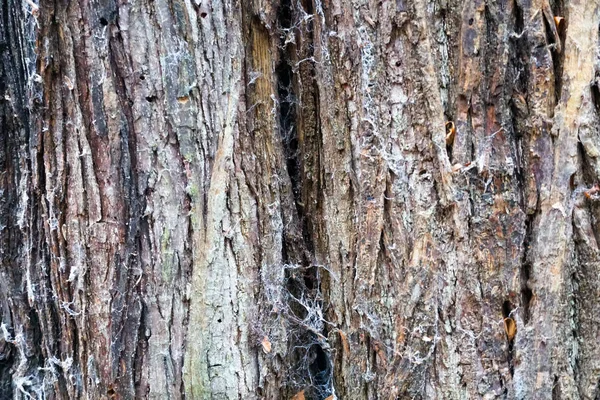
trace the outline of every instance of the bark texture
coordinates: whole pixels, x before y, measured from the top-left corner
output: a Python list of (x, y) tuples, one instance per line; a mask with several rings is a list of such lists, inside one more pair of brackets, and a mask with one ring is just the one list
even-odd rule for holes
[(77, 0), (0, 0), (0, 398), (5, 399), (497, 399), (600, 399), (600, 43), (600, 0)]

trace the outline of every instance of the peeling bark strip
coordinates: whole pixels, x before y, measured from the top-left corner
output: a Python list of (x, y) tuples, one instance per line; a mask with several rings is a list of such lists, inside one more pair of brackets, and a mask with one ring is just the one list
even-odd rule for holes
[(600, 248), (600, 2), (569, 0), (414, 0), (353, 1), (347, 0), (240, 0), (0, 1), (0, 399), (286, 399), (468, 399), (600, 399)]

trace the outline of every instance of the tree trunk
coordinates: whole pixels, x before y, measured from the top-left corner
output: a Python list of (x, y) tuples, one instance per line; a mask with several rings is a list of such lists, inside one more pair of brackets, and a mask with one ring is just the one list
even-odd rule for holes
[(0, 399), (563, 399), (600, 399), (600, 83), (599, 0), (42, 0), (1, 0), (0, 17)]

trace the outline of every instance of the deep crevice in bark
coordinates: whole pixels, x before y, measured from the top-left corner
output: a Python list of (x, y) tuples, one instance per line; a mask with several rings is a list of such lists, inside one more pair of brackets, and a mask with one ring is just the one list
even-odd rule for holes
[(516, 72), (516, 79), (515, 86), (520, 94), (527, 94), (528, 72), (526, 67), (527, 53), (527, 47), (525, 27), (523, 17), (523, 12), (516, 2), (515, 2), (513, 19), (514, 17), (514, 24), (515, 36), (513, 40), (513, 55), (512, 64)]
[(327, 342), (326, 324), (313, 318), (322, 318), (323, 299), (321, 292), (321, 274), (318, 267), (314, 265), (314, 248), (313, 237), (308, 219), (314, 216), (306, 216), (306, 206), (303, 202), (304, 167), (302, 160), (304, 150), (298, 130), (298, 122), (302, 108), (298, 101), (297, 89), (299, 77), (292, 65), (296, 57), (297, 43), (293, 36), (302, 34), (297, 22), (300, 4), (294, 5), (291, 0), (282, 0), (278, 7), (277, 24), (281, 33), (279, 59), (275, 72), (278, 106), (278, 122), (284, 153), (287, 172), (290, 180), (296, 213), (302, 233), (301, 260), (292, 260), (288, 258), (292, 252), (284, 247), (284, 257), (292, 262), (300, 262), (299, 268), (286, 268), (287, 290), (289, 294), (288, 303), (292, 325), (296, 331), (290, 339), (296, 371), (292, 375), (292, 385), (296, 391), (302, 390), (306, 398), (323, 399), (332, 394), (333, 365)]
[(523, 309), (523, 323), (528, 325), (530, 317), (530, 306), (533, 296), (533, 291), (531, 290), (530, 281), (532, 267), (529, 258), (529, 250), (533, 237), (533, 231), (535, 218), (537, 210), (535, 214), (526, 214), (525, 225), (525, 236), (522, 245), (521, 274), (521, 305)]
[(281, 55), (282, 59), (276, 68), (275, 72), (277, 81), (277, 86), (279, 106), (279, 128), (284, 147), (287, 171), (291, 181), (294, 198), (299, 216), (302, 218), (302, 208), (300, 204), (301, 188), (301, 183), (299, 153), (299, 145), (295, 122), (296, 118), (296, 101), (292, 87), (294, 76), (291, 66), (290, 67), (288, 57), (282, 50)]
[(560, 400), (562, 399), (559, 381), (559, 376), (555, 375), (554, 377), (552, 389), (552, 400)]
[(528, 262), (522, 265), (522, 280), (521, 299), (523, 310), (523, 320), (525, 324), (528, 324), (530, 319), (530, 305), (533, 297), (533, 293), (529, 286), (529, 281), (531, 273), (531, 266)]
[(551, 6), (554, 16), (564, 19), (555, 21), (558, 35), (559, 44), (563, 51), (558, 52), (555, 47), (552, 50), (552, 56), (554, 69), (555, 87), (555, 93), (556, 105), (559, 102), (562, 94), (562, 78), (565, 54), (564, 47), (566, 37), (568, 16), (565, 15), (567, 8), (565, 5), (565, 0), (556, 0)]

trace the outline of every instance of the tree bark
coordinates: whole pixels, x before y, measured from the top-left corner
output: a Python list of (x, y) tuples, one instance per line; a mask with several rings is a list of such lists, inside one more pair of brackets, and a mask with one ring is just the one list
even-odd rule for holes
[(5, 399), (496, 399), (600, 399), (600, 186), (600, 0), (120, 0), (0, 0), (0, 398)]

